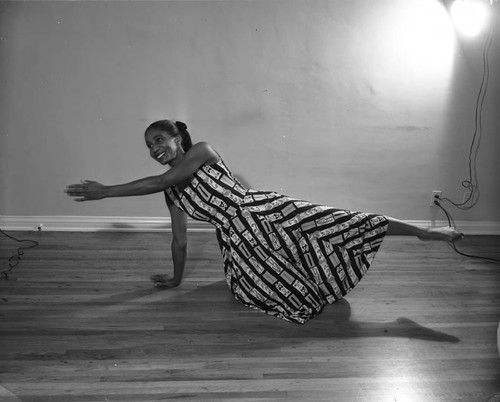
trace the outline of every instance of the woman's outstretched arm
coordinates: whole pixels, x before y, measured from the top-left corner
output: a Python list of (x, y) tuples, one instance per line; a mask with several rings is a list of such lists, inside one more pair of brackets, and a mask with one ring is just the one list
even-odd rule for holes
[(193, 175), (202, 165), (218, 157), (215, 151), (206, 143), (201, 142), (195, 145), (187, 152), (181, 162), (163, 174), (144, 178), (123, 184), (107, 186), (94, 181), (83, 181), (78, 184), (67, 185), (66, 192), (69, 196), (75, 197), (75, 201), (80, 201), (97, 200), (110, 197), (120, 197), (146, 195), (163, 191), (167, 188), (179, 183)]

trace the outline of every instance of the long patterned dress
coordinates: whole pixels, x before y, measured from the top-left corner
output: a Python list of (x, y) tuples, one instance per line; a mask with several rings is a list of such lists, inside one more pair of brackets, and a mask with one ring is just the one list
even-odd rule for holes
[(194, 219), (208, 222), (214, 225), (222, 254), (226, 281), (235, 298), (246, 306), (286, 320), (302, 324), (319, 314), (327, 303), (333, 303), (344, 297), (359, 281), (368, 269), (376, 254), (386, 233), (388, 222), (385, 216), (336, 209), (292, 198), (271, 191), (258, 191), (243, 187), (221, 160), (213, 165), (204, 165), (192, 176), (188, 185), (181, 191), (176, 185), (165, 191), (165, 196)]

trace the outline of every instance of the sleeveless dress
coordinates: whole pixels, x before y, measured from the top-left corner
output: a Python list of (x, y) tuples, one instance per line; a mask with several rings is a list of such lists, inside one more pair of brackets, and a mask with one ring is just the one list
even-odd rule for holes
[(337, 209), (300, 200), (269, 191), (258, 191), (246, 188), (234, 177), (222, 160), (214, 164), (201, 166), (190, 179), (189, 184), (181, 191), (176, 185), (167, 189), (164, 194), (177, 206), (194, 219), (208, 222), (214, 225), (222, 254), (226, 281), (235, 298), (244, 305), (288, 321), (303, 324), (320, 313), (325, 305), (340, 300), (355, 286), (367, 271), (384, 238), (389, 223), (385, 216)]

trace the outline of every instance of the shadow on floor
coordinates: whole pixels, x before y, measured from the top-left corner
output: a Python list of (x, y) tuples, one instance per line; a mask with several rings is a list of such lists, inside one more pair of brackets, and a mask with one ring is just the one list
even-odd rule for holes
[[(355, 321), (351, 319), (351, 307), (348, 301), (344, 299), (331, 305), (327, 305), (320, 315), (303, 325), (291, 323), (247, 308), (234, 300), (224, 280), (222, 280), (175, 298), (176, 308), (193, 299), (193, 292), (195, 295), (194, 300), (208, 300), (215, 295), (222, 295), (223, 303), (217, 303), (218, 308), (212, 307), (208, 304), (204, 307), (206, 310), (204, 315), (210, 323), (209, 327), (219, 334), (223, 332), (233, 333), (238, 332), (256, 337), (260, 334), (271, 334), (282, 339), (305, 338), (347, 338), (370, 337), (399, 337), (432, 341), (458, 343), (459, 339), (451, 335), (425, 327), (405, 317), (399, 317), (393, 321), (384, 323)], [(199, 323), (200, 330), (204, 328), (205, 321)]]
[[(163, 358), (175, 356), (208, 356), (213, 357), (227, 355), (279, 353), (285, 348), (296, 348), (318, 342), (324, 347), (343, 347), (334, 341), (361, 338), (396, 337), (429, 341), (456, 343), (460, 340), (454, 336), (425, 327), (403, 316), (386, 323), (355, 321), (351, 319), (351, 306), (345, 299), (326, 307), (322, 314), (304, 325), (293, 324), (248, 308), (235, 301), (223, 280), (206, 285), (187, 290), (180, 288), (172, 290), (158, 290), (152, 287), (133, 291), (128, 291), (88, 302), (65, 304), (62, 310), (40, 311), (36, 325), (38, 334), (53, 337), (71, 337), (76, 343), (72, 345), (68, 344), (66, 350), (27, 351), (16, 357), (20, 359), (67, 360), (91, 359), (96, 360), (138, 358)], [(51, 320), (43, 319), (46, 313)], [(147, 318), (141, 317), (143, 311)]]

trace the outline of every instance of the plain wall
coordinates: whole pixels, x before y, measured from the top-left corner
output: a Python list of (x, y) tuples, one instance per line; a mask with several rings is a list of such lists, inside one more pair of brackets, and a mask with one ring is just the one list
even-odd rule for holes
[[(149, 157), (143, 138), (144, 129), (156, 119), (171, 118), (186, 121), (194, 140), (210, 142), (232, 169), (255, 188), (272, 190), (336, 207), (377, 212), (405, 219), (426, 220), (435, 218), (437, 210), (428, 206), (432, 190), (442, 190), (444, 195), (461, 202), (464, 190), (460, 183), (468, 177), (469, 148), (474, 130), (475, 103), (482, 77), (485, 35), (470, 40), (456, 35), (440, 2), (433, 0), (303, 0), (121, 2), (0, 2), (0, 66), (1, 88), (0, 125), (0, 215), (167, 216), (162, 195), (75, 203), (63, 193), (66, 185), (86, 178), (112, 185), (165, 171)], [(474, 209), (464, 212), (449, 208), (457, 220), (500, 221), (499, 157), (500, 145), (500, 67), (499, 30), (495, 31), (489, 57), (489, 84), (483, 107), (482, 136), (478, 159), (481, 200)]]

